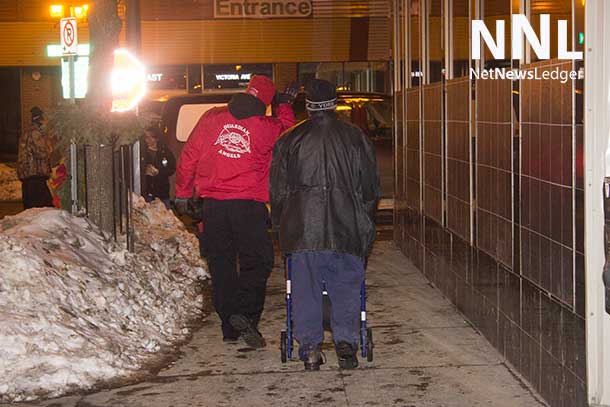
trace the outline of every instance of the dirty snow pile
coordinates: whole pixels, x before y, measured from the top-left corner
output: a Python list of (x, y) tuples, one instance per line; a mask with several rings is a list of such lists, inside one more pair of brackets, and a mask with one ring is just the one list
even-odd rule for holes
[(0, 201), (17, 201), (22, 199), (21, 183), (17, 176), (16, 169), (3, 163), (0, 163)]
[(87, 220), (56, 209), (32, 209), (0, 221), (0, 380), (0, 402), (11, 402), (58, 396), (77, 389), (86, 389), (102, 382), (121, 380), (159, 359), (164, 351), (187, 338), (191, 324), (201, 315), (203, 300), (201, 281), (207, 277), (206, 264), (199, 258), (197, 241), (160, 201), (148, 205), (140, 199), (135, 202), (136, 253), (132, 254), (104, 236)]

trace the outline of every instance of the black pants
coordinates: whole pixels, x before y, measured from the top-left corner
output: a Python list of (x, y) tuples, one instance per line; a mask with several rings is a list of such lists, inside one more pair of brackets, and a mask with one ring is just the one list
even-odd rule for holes
[(242, 314), (249, 318), (256, 326), (259, 322), (264, 306), (267, 279), (273, 267), (274, 253), (271, 239), (267, 231), (269, 216), (265, 203), (247, 200), (217, 200), (206, 198), (203, 202), (203, 231), (200, 237), (201, 255), (206, 258), (212, 279), (213, 295), (213, 304), (222, 322), (223, 336), (236, 338), (237, 334), (230, 325), (229, 318), (232, 314)]
[(44, 177), (30, 177), (22, 180), (22, 200), (24, 209), (27, 209), (37, 207), (53, 207), (52, 199), (47, 183), (48, 178)]

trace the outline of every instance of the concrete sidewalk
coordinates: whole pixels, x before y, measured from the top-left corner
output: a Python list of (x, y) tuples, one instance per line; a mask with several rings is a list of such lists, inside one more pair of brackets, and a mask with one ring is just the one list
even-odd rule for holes
[(73, 407), (241, 406), (302, 406), (311, 405), (342, 406), (496, 406), (540, 406), (544, 404), (504, 362), (501, 357), (484, 338), (475, 331), (390, 242), (379, 242), (369, 262), (368, 277), (368, 317), (375, 336), (375, 360), (371, 363), (360, 361), (361, 367), (352, 371), (339, 371), (329, 337), (325, 346), (327, 361), (320, 372), (304, 372), (302, 362), (290, 362), (284, 365), (280, 362), (279, 335), (285, 321), (283, 272), (279, 265), (270, 279), (266, 309), (260, 328), (267, 339), (268, 347), (262, 350), (252, 350), (241, 344), (223, 344), (216, 315), (211, 315), (182, 351), (181, 358), (153, 379), (134, 385), (83, 396), (72, 396), (29, 405)]

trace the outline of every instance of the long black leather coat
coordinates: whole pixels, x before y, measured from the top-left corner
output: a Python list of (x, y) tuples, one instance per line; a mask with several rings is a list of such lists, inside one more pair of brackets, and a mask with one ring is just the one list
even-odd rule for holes
[(360, 129), (338, 118), (334, 111), (323, 111), (312, 114), (311, 118), (287, 131), (278, 141), (274, 148), (270, 176), (270, 196), (273, 226), (278, 230), (281, 250), (285, 253), (307, 251), (332, 250), (367, 257), (375, 237), (374, 217), (380, 193), (378, 170), (373, 146)]

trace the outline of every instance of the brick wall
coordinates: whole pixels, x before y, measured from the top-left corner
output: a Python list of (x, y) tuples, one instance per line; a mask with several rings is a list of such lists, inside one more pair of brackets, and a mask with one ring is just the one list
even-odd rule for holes
[[(22, 129), (28, 129), (30, 122), (30, 109), (34, 106), (39, 106), (44, 112), (50, 112), (56, 106), (59, 101), (61, 96), (60, 77), (60, 73), (58, 68), (48, 67), (27, 67), (21, 69), (21, 100), (22, 122)], [(40, 78), (34, 81), (33, 74), (34, 72), (40, 72)]]

